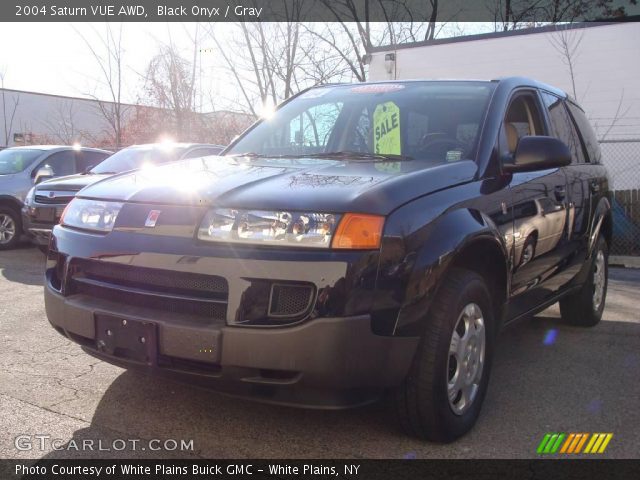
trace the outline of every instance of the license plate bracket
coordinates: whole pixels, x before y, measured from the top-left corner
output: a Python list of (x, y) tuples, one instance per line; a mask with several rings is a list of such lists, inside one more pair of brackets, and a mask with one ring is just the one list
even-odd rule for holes
[(126, 319), (105, 315), (96, 315), (95, 319), (96, 329), (96, 348), (100, 351), (113, 356), (148, 365), (157, 365), (157, 348), (158, 342), (157, 325), (152, 322)]
[(38, 208), (37, 215), (38, 220), (43, 221), (48, 221), (53, 222), (55, 218), (56, 210), (56, 209), (52, 207), (47, 207), (49, 208)]

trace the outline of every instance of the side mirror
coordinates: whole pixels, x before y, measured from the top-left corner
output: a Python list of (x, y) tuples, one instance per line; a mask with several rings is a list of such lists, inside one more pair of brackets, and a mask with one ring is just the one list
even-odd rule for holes
[(571, 163), (571, 153), (567, 145), (557, 138), (545, 136), (525, 136), (519, 140), (513, 160), (513, 162), (508, 163), (506, 162), (502, 164), (503, 171), (510, 173), (535, 171), (558, 167), (566, 166)]
[(54, 177), (54, 173), (51, 167), (45, 165), (45, 166), (40, 167), (36, 172), (34, 178), (34, 184), (38, 184), (43, 181)]

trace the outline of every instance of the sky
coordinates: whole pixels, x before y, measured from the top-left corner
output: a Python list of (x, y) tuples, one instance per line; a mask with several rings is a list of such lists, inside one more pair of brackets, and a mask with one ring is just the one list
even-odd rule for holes
[[(97, 63), (82, 38), (96, 42), (98, 32), (105, 32), (105, 23), (0, 23), (0, 72), (5, 71), (4, 87), (8, 88), (60, 95), (85, 97), (94, 95), (108, 100), (108, 93), (101, 84)], [(137, 93), (142, 84), (142, 77), (150, 60), (158, 51), (160, 45), (170, 41), (189, 50), (192, 46), (190, 38), (194, 33), (196, 24), (168, 23), (125, 23), (123, 29), (124, 58), (126, 64), (124, 102), (135, 102)], [(209, 73), (214, 62), (213, 53), (202, 53), (203, 86), (214, 93), (221, 88), (220, 83), (213, 80)], [(214, 47), (213, 42), (205, 39), (201, 43), (201, 48)], [(118, 31), (120, 24), (113, 22), (112, 29)]]
[[(82, 37), (96, 43), (99, 33), (105, 31), (105, 23), (0, 23), (0, 72), (5, 74), (4, 84), (5, 88), (77, 97), (96, 97), (109, 100), (108, 92), (101, 83), (97, 64)], [(123, 43), (125, 47), (125, 64), (123, 102), (135, 103), (143, 83), (142, 76), (151, 59), (158, 51), (160, 45), (172, 42), (183, 49), (184, 54), (191, 51), (196, 23), (128, 23), (123, 24)], [(202, 85), (210, 98), (225, 98), (222, 104), (214, 107), (233, 109), (233, 102), (227, 99), (238, 98), (239, 93), (232, 78), (220, 72), (220, 68), (213, 68), (222, 64), (215, 51), (202, 53)], [(465, 33), (477, 33), (491, 29), (494, 24), (463, 24)], [(213, 26), (223, 46), (228, 35), (229, 24), (218, 23)], [(216, 45), (205, 34), (200, 43), (201, 49), (211, 49)], [(203, 110), (210, 111), (214, 109), (213, 105), (204, 103)], [(117, 32), (121, 24), (111, 23), (112, 30)]]

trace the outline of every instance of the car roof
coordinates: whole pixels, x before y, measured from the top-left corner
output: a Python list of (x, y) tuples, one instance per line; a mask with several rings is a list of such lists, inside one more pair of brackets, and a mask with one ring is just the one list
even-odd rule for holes
[(139, 144), (131, 145), (124, 148), (164, 148), (165, 146), (169, 146), (188, 149), (188, 148), (201, 147), (205, 147), (224, 148), (224, 145), (201, 143), (182, 143), (179, 142), (175, 143), (171, 143), (167, 144), (159, 143)]
[(523, 86), (527, 86), (541, 89), (549, 91), (563, 98), (569, 98), (568, 94), (562, 90), (531, 78), (522, 76), (511, 76), (507, 77), (500, 77), (488, 80), (486, 79), (438, 79), (434, 78), (416, 79), (388, 80), (359, 83), (350, 83), (346, 82), (340, 83), (331, 83), (310, 87), (310, 89), (320, 88), (330, 86), (349, 86), (371, 84), (403, 84), (408, 83), (441, 82), (462, 83), (466, 82), (473, 83), (499, 83), (509, 88), (514, 88)]
[(114, 153), (111, 151), (97, 148), (87, 147), (77, 147), (65, 145), (29, 145), (25, 146), (14, 146), (6, 148), (7, 150), (11, 149), (12, 150), (22, 149), (29, 150), (49, 151), (60, 150), (68, 150), (91, 151), (105, 153), (109, 154)]

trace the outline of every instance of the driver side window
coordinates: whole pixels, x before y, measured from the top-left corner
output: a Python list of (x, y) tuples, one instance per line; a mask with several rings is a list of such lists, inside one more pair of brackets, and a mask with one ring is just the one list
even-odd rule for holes
[(505, 116), (503, 126), (504, 143), (508, 154), (512, 157), (515, 153), (520, 138), (527, 136), (544, 135), (544, 130), (541, 113), (534, 93), (525, 92), (527, 93), (519, 93), (512, 99)]
[(75, 152), (71, 150), (67, 150), (54, 153), (41, 163), (32, 173), (33, 176), (38, 169), (43, 167), (47, 167), (51, 169), (54, 177), (70, 175), (76, 173), (75, 158)]
[(313, 106), (303, 111), (286, 124), (268, 140), (263, 147), (275, 154), (310, 154), (324, 151), (342, 109), (342, 103), (326, 103)]

